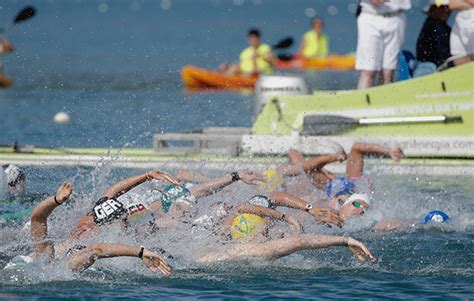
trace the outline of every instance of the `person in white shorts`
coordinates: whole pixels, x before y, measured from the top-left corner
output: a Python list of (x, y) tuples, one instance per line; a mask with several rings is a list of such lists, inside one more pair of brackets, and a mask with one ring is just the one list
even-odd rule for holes
[(382, 71), (381, 76), (381, 82), (384, 84), (392, 82), (393, 74), (398, 62), (398, 56), (405, 37), (405, 30), (406, 18), (404, 12), (411, 9), (411, 0), (360, 0), (361, 12), (357, 20), (358, 30), (358, 39), (356, 57), (356, 70), (360, 70), (360, 76), (358, 84), (359, 89), (367, 88), (372, 86), (377, 72)]
[(474, 0), (444, 0), (443, 3), (449, 3), (450, 9), (458, 11), (450, 37), (450, 46), (451, 54), (456, 57), (453, 64), (458, 65), (470, 62), (474, 59)]

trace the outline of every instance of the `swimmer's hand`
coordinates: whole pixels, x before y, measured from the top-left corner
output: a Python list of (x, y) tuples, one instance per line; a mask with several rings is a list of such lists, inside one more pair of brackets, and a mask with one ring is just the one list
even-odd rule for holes
[(150, 177), (157, 180), (166, 181), (175, 185), (179, 185), (179, 182), (173, 178), (169, 175), (165, 173), (158, 171), (150, 171), (148, 172), (147, 173), (147, 178)]
[(157, 272), (160, 271), (166, 276), (170, 276), (172, 271), (171, 267), (164, 258), (161, 257), (158, 253), (145, 249), (143, 253), (142, 261), (147, 267), (147, 268), (153, 272)]
[(335, 154), (337, 161), (341, 162), (341, 163), (347, 160), (348, 157), (345, 151), (342, 147), (341, 145), (337, 153)]
[(289, 215), (285, 215), (285, 220), (288, 224), (290, 228), (298, 233), (303, 233), (304, 231), (304, 229), (302, 225), (293, 217)]
[(344, 223), (342, 219), (337, 212), (336, 212), (331, 209), (330, 209), (314, 207), (308, 210), (308, 212), (315, 217), (315, 218), (319, 224), (322, 224), (328, 227), (331, 227), (330, 223), (331, 224), (338, 226), (340, 228), (342, 227)]
[(353, 254), (362, 262), (366, 261), (366, 256), (372, 262), (376, 262), (376, 258), (374, 257), (363, 243), (359, 241), (349, 237), (347, 240), (347, 245)]
[(58, 188), (58, 189), (55, 195), (57, 202), (61, 204), (67, 200), (70, 196), (72, 194), (73, 186), (70, 182), (66, 181)]
[(402, 157), (403, 159), (404, 155), (404, 154), (401, 148), (399, 147), (395, 148), (394, 148), (389, 151), (389, 155), (395, 162), (399, 162)]
[(244, 171), (239, 171), (238, 174), (240, 178), (241, 181), (249, 185), (259, 185), (259, 183), (266, 181), (262, 174), (256, 172), (252, 170), (242, 170)]

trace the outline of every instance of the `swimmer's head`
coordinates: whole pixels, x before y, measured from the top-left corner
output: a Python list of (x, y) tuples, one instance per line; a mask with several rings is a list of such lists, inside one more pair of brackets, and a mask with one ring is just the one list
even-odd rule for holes
[(356, 186), (354, 182), (346, 177), (339, 177), (331, 182), (328, 186), (326, 192), (328, 197), (330, 198), (337, 197), (345, 195), (350, 195), (354, 193), (356, 188)]
[(280, 188), (285, 183), (285, 179), (283, 175), (275, 169), (266, 169), (262, 174), (265, 179), (265, 181), (260, 183), (259, 187), (267, 192), (273, 192)]
[(267, 223), (265, 219), (257, 215), (246, 213), (242, 213), (235, 217), (231, 227), (231, 235), (233, 239), (238, 240), (244, 239), (247, 240), (251, 240), (260, 233), (262, 233), (265, 231)]
[(8, 188), (11, 192), (19, 192), (23, 191), (25, 183), (26, 178), (25, 174), (18, 166), (10, 164), (11, 165), (4, 165), (3, 167)]
[(352, 218), (363, 215), (370, 205), (370, 197), (366, 194), (353, 194), (345, 200), (341, 206), (339, 210), (339, 215), (344, 219)]
[(253, 196), (248, 202), (251, 204), (261, 206), (267, 208), (271, 208), (272, 206), (271, 202), (270, 201), (266, 196), (260, 195), (255, 195), (257, 196)]
[(449, 218), (449, 216), (445, 213), (443, 211), (437, 210), (433, 210), (435, 211), (432, 211), (425, 216), (423, 220), (423, 224), (425, 225), (432, 222), (439, 223), (445, 223)]

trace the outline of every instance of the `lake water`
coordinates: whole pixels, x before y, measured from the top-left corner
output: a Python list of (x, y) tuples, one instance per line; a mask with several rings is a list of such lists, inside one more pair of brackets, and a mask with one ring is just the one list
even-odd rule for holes
[[(246, 42), (246, 30), (253, 25), (261, 28), (265, 42), (273, 43), (289, 34), (297, 38), (308, 29), (309, 17), (313, 11), (324, 18), (333, 53), (347, 53), (356, 50), (356, 30), (353, 9), (356, 1), (256, 0), (57, 1), (35, 0), (38, 16), (13, 28), (6, 34), (17, 47), (15, 52), (2, 58), (6, 73), (14, 77), (15, 83), (11, 89), (0, 91), (0, 144), (20, 143), (51, 147), (120, 147), (126, 145), (150, 147), (152, 134), (163, 131), (180, 131), (212, 126), (252, 126), (253, 96), (236, 93), (186, 93), (180, 81), (179, 70), (186, 63), (213, 69), (222, 62), (235, 60)], [(184, 260), (175, 263), (175, 276), (166, 278), (150, 273), (133, 258), (104, 260), (95, 269), (79, 275), (70, 274), (60, 263), (50, 266), (27, 266), (24, 270), (0, 271), (0, 298), (57, 299), (154, 299), (158, 297), (172, 299), (336, 299), (472, 299), (474, 295), (474, 229), (472, 219), (474, 211), (472, 177), (396, 176), (376, 175), (377, 193), (373, 207), (361, 220), (348, 223), (344, 231), (309, 225), (307, 231), (337, 234), (346, 233), (364, 242), (380, 260), (374, 264), (359, 264), (345, 248), (301, 252), (272, 262), (202, 266)], [(139, 170), (96, 168), (27, 168), (29, 195), (52, 194), (63, 179), (72, 179), (76, 188), (70, 204), (54, 212), (50, 220), (51, 235), (57, 242), (65, 237), (79, 215), (84, 212), (108, 185), (141, 171)], [(408, 231), (378, 235), (369, 232), (370, 225), (382, 217), (419, 219), (433, 209), (445, 210), (451, 217), (451, 223), (439, 226), (418, 226)], [(23, 223), (13, 226), (0, 228), (0, 262), (2, 266), (15, 255), (22, 254), (31, 248), (29, 233), (22, 230)], [(172, 253), (197, 251), (207, 240), (191, 240), (187, 232), (160, 233), (148, 243), (163, 246)], [(321, 72), (305, 74), (316, 89), (344, 89), (356, 87), (357, 73), (343, 73)], [(424, 17), (420, 10), (426, 1), (413, 1), (415, 7), (408, 15), (409, 23), (405, 48), (412, 50)], [(31, 2), (8, 0), (0, 3), (0, 23), (9, 21), (19, 9)], [(65, 126), (54, 125), (52, 118), (59, 110), (71, 114), (72, 122)], [(233, 201), (249, 193), (242, 184), (225, 195)], [(136, 243), (134, 239), (111, 233), (104, 240)], [(209, 203), (220, 200), (218, 195), (209, 198)], [(26, 208), (32, 205), (19, 204)]]
[[(211, 126), (252, 126), (253, 97), (234, 93), (217, 93), (191, 94), (183, 92), (179, 71), (182, 66), (189, 64), (215, 69), (220, 63), (235, 61), (246, 44), (246, 32), (252, 25), (262, 29), (264, 41), (272, 44), (289, 35), (294, 37), (296, 42), (289, 52), (297, 51), (300, 36), (309, 28), (309, 14), (316, 13), (324, 18), (332, 52), (347, 53), (355, 51), (357, 36), (353, 11), (355, 1), (226, 0), (86, 1), (54, 1), (37, 0), (34, 4), (39, 12), (34, 18), (11, 29), (6, 35), (16, 46), (16, 52), (3, 57), (6, 73), (14, 77), (14, 86), (7, 90), (0, 90), (0, 144), (11, 144), (15, 139), (21, 144), (30, 144), (42, 146), (105, 147), (129, 144), (141, 147), (151, 147), (151, 134), (163, 131), (182, 131)], [(356, 86), (357, 76), (356, 72), (321, 72), (306, 74), (315, 89), (347, 89)], [(414, 1), (415, 7), (409, 14), (406, 48), (413, 50), (424, 16), (420, 10), (424, 1)], [(8, 0), (0, 4), (0, 20), (5, 23), (30, 2)], [(73, 120), (68, 126), (57, 126), (51, 121), (58, 111), (67, 111)]]

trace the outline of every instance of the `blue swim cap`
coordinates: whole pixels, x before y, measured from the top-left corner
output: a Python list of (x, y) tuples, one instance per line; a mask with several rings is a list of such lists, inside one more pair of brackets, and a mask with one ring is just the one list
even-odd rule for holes
[(346, 177), (338, 177), (329, 184), (326, 191), (327, 195), (329, 198), (336, 197), (343, 195), (350, 195), (354, 193), (355, 193), (356, 186), (354, 182), (355, 181), (353, 181)]
[(423, 222), (424, 226), (425, 225), (431, 222), (435, 222), (442, 223), (446, 222), (449, 218), (449, 216), (445, 213), (443, 211), (437, 210), (433, 210), (435, 211), (432, 211), (424, 217)]

